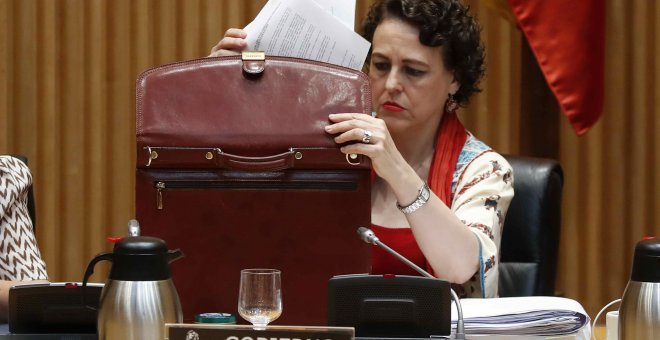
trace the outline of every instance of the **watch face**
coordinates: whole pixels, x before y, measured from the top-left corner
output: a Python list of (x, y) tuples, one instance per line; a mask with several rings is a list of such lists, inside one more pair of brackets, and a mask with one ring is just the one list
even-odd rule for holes
[(421, 191), (420, 195), (426, 202), (430, 197), (430, 190), (428, 186), (428, 185), (425, 184), (422, 188)]

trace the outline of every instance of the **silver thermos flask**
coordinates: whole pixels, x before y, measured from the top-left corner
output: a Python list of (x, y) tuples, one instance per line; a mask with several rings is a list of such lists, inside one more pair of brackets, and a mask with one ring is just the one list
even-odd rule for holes
[(164, 323), (182, 323), (182, 312), (179, 298), (171, 278), (169, 263), (184, 256), (180, 250), (168, 250), (165, 241), (152, 237), (138, 236), (125, 238), (115, 244), (112, 252), (102, 253), (94, 257), (88, 265), (83, 282), (83, 290), (97, 262), (106, 260), (112, 262), (110, 273), (101, 295), (97, 319), (98, 340), (161, 340), (165, 338)]
[(619, 311), (619, 340), (651, 340), (660, 339), (660, 241), (653, 238), (642, 240), (636, 244), (631, 276), (624, 293)]

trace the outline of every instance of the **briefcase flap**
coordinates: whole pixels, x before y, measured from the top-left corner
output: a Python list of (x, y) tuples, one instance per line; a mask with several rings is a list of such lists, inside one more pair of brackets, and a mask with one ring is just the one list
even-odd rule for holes
[(138, 168), (163, 167), (226, 168), (252, 170), (265, 170), (291, 168), (369, 168), (368, 158), (359, 156), (349, 157), (341, 153), (332, 136), (323, 130), (329, 123), (328, 114), (347, 112), (359, 114), (371, 114), (371, 92), (368, 78), (364, 73), (335, 65), (294, 58), (270, 56), (262, 63), (263, 69), (255, 74), (244, 71), (242, 56), (230, 56), (194, 60), (161, 66), (145, 71), (137, 79), (137, 164)]

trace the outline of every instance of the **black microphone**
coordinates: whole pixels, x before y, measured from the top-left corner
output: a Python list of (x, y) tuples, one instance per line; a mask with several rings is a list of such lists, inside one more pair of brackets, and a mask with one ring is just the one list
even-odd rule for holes
[[(379, 246), (422, 275), (429, 278), (438, 279), (409, 260), (380, 241), (373, 231), (365, 227), (361, 227), (357, 229), (357, 233), (364, 242)], [(450, 287), (450, 292), (453, 300), (456, 306), (458, 319), (456, 328), (455, 339), (459, 339), (464, 340), (465, 338), (464, 322), (461, 304), (457, 295), (454, 290)]]

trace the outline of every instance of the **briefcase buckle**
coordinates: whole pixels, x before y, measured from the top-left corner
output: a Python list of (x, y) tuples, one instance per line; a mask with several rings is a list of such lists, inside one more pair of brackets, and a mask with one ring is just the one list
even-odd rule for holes
[(242, 68), (245, 73), (252, 75), (256, 75), (260, 74), (264, 71), (265, 67), (265, 52), (261, 51), (242, 51), (241, 57), (243, 64)]

